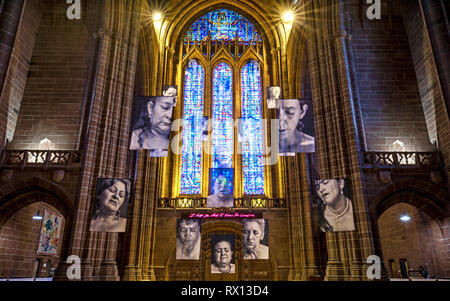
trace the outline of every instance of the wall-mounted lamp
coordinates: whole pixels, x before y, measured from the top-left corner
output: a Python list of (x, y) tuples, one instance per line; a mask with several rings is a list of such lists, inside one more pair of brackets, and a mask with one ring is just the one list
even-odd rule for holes
[(402, 214), (400, 217), (400, 220), (405, 223), (409, 222), (411, 219), (411, 217), (410, 216), (406, 214)]
[(40, 141), (39, 146), (41, 150), (49, 150), (51, 149), (53, 144), (52, 141), (47, 138), (44, 138), (44, 139)]
[(283, 13), (282, 18), (284, 23), (291, 23), (293, 22), (295, 17), (293, 12), (290, 10), (288, 10)]
[(43, 218), (41, 214), (40, 215), (40, 210), (38, 210), (36, 214), (31, 218), (34, 220), (42, 220)]
[(162, 20), (162, 14), (160, 12), (156, 11), (153, 14), (153, 21), (156, 22), (161, 22)]

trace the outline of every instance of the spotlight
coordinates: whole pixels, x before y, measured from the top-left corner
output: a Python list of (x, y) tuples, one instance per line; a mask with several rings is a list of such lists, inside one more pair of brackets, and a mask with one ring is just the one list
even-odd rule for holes
[(287, 23), (292, 23), (294, 20), (294, 14), (293, 12), (289, 10), (289, 11), (284, 12), (282, 17), (284, 22)]
[(153, 15), (153, 21), (158, 22), (160, 22), (162, 19), (162, 14), (159, 12), (154, 12)]
[(401, 221), (406, 223), (410, 221), (411, 219), (411, 217), (409, 215), (405, 214), (403, 214), (400, 218)]

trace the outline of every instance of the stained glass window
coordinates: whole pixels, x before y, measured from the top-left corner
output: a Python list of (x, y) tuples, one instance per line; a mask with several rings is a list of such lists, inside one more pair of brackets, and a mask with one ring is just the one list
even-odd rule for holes
[(241, 15), (233, 11), (225, 9), (218, 9), (220, 10), (215, 10), (205, 15), (192, 24), (187, 33), (184, 39), (191, 41), (198, 41), (205, 40), (210, 33), (212, 40), (233, 40), (237, 37), (242, 41), (248, 42), (249, 41), (261, 41), (261, 37), (255, 29), (253, 24), (247, 19)]
[(233, 140), (233, 110), (232, 87), (232, 70), (230, 66), (222, 62), (215, 67), (213, 74), (213, 96), (212, 109), (213, 113), (212, 118), (212, 134), (213, 156), (213, 168), (232, 168)]
[(263, 157), (262, 153), (263, 149), (263, 140), (262, 125), (261, 102), (262, 98), (261, 91), (260, 69), (258, 61), (249, 61), (243, 68), (241, 72), (242, 102), (242, 120), (245, 128), (243, 131), (245, 138), (242, 143), (243, 157), (243, 184), (244, 194), (252, 195), (259, 194), (264, 194), (264, 176)]
[(201, 194), (201, 186), (202, 168), (201, 163), (202, 151), (203, 129), (202, 125), (203, 119), (204, 74), (203, 67), (194, 59), (189, 61), (185, 73), (184, 98), (183, 131), (182, 161), (181, 164), (181, 194)]

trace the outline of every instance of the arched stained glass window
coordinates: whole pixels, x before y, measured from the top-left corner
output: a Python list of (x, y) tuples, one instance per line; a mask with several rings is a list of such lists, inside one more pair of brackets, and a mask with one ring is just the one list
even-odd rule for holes
[(243, 161), (243, 184), (244, 194), (251, 195), (260, 194), (264, 194), (264, 185), (263, 148), (263, 141), (262, 122), (261, 105), (262, 97), (261, 86), (260, 69), (258, 61), (250, 61), (242, 68), (241, 73), (242, 101), (242, 116), (244, 131), (247, 134), (242, 142), (243, 154), (242, 163)]
[(198, 64), (196, 60), (192, 59), (188, 63), (185, 73), (184, 96), (183, 129), (183, 142), (182, 151), (181, 174), (181, 194), (201, 194), (201, 189), (202, 167), (201, 165), (203, 128), (202, 126), (203, 118), (204, 79), (204, 71), (202, 66)]
[(212, 123), (213, 162), (212, 167), (215, 168), (232, 168), (233, 144), (233, 137), (234, 133), (233, 128), (233, 110), (232, 87), (232, 70), (230, 66), (222, 62), (215, 67), (213, 74), (213, 82)]
[[(244, 195), (264, 195), (263, 139), (262, 124), (262, 84), (261, 80), (262, 68), (259, 62), (264, 60), (263, 42), (261, 36), (251, 22), (240, 14), (227, 9), (217, 9), (201, 17), (192, 24), (184, 38), (181, 60), (189, 62), (194, 58), (201, 57), (205, 70), (196, 63), (188, 63), (185, 76), (183, 120), (184, 120), (183, 149), (181, 167), (181, 194), (201, 194), (205, 192), (205, 187), (208, 183), (202, 183), (209, 173), (204, 166), (211, 168), (235, 168), (235, 172), (242, 170), (242, 175), (235, 175), (235, 179), (242, 179), (241, 187)], [(212, 143), (211, 164), (202, 160), (202, 131), (201, 127), (203, 115), (208, 115), (211, 127), (208, 140)], [(248, 139), (242, 143), (242, 161), (239, 154), (234, 154), (234, 141), (236, 133), (234, 118), (240, 113), (247, 129)], [(241, 101), (243, 107), (237, 108), (235, 96)], [(250, 59), (240, 71), (238, 66), (242, 66), (242, 61)], [(241, 91), (235, 91), (240, 85)], [(236, 166), (239, 162), (243, 166)], [(204, 107), (209, 109), (204, 111)]]
[(261, 37), (255, 29), (253, 24), (247, 19), (241, 15), (233, 11), (225, 9), (220, 9), (208, 13), (192, 24), (185, 37), (185, 40), (194, 41), (199, 41), (206, 40), (209, 33), (211, 36), (211, 40), (232, 40), (238, 37), (240, 41), (261, 41)]

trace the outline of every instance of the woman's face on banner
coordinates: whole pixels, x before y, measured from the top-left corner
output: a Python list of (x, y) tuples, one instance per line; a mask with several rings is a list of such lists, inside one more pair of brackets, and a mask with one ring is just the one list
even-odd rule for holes
[(173, 98), (169, 97), (158, 97), (155, 101), (153, 108), (152, 109), (149, 101), (149, 110), (151, 110), (152, 129), (158, 133), (164, 136), (170, 135), (173, 100)]
[(229, 187), (231, 183), (228, 180), (225, 176), (221, 175), (220, 175), (215, 179), (214, 186), (214, 194), (218, 195), (220, 197), (218, 198), (223, 198), (231, 194), (230, 187)]
[(250, 250), (254, 249), (258, 246), (259, 246), (260, 242), (263, 238), (263, 231), (258, 223), (254, 221), (249, 221), (244, 224), (243, 233), (244, 244), (246, 248)]
[(216, 244), (214, 248), (214, 254), (216, 263), (221, 266), (225, 266), (229, 265), (232, 259), (233, 252), (231, 249), (230, 243), (227, 241), (221, 241)]
[(343, 181), (342, 180), (334, 179), (328, 179), (326, 180), (321, 180), (317, 181), (316, 187), (317, 193), (322, 200), (328, 205), (335, 203), (339, 196), (341, 192), (341, 186), (343, 185)]
[(116, 180), (113, 185), (107, 188), (101, 193), (100, 198), (100, 204), (103, 213), (107, 213), (111, 214), (117, 212), (125, 201), (126, 191), (126, 185), (121, 181)]

